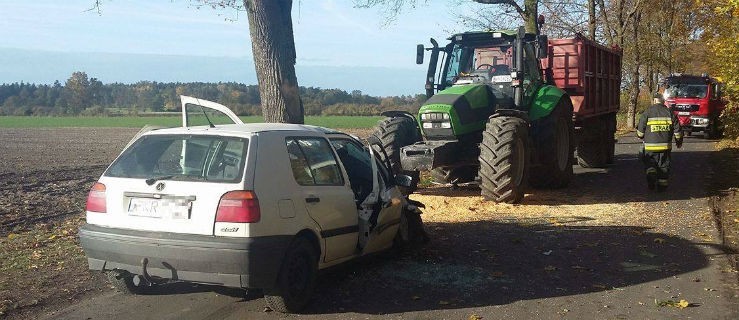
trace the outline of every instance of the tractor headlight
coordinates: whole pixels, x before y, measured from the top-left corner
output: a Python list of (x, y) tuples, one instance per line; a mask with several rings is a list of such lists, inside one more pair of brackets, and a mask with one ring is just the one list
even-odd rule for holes
[(428, 112), (430, 113), (425, 113), (421, 114), (421, 118), (422, 122), (427, 121), (433, 121), (431, 122), (446, 120), (450, 120), (450, 116), (448, 113), (438, 112)]
[(441, 112), (429, 112), (427, 113), (422, 113), (420, 116), (422, 124), (422, 128), (427, 129), (439, 129), (437, 128), (449, 129), (451, 128), (450, 115), (449, 113)]

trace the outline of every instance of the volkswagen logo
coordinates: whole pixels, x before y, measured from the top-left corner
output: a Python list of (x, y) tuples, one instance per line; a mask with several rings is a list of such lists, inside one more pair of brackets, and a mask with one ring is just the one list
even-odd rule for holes
[(160, 183), (157, 184), (155, 188), (156, 188), (157, 191), (161, 191), (165, 188), (165, 184), (160, 182)]

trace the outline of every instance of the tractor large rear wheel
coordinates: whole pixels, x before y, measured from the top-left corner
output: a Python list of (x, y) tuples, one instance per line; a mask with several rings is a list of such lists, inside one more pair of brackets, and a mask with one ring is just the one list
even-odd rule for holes
[(527, 179), (528, 163), (528, 127), (526, 121), (515, 117), (501, 116), (492, 118), (487, 123), (480, 146), (480, 153), (479, 160), (480, 166), (479, 170), (481, 193), (485, 199), (497, 202), (517, 203), (523, 198)]
[(540, 165), (532, 169), (529, 181), (532, 187), (543, 188), (561, 188), (568, 185), (573, 175), (574, 151), (574, 129), (572, 119), (572, 106), (568, 99), (565, 95), (548, 117), (540, 121), (539, 126), (539, 137), (535, 137), (539, 154), (538, 158)]
[(402, 174), (410, 176), (413, 180), (411, 186), (406, 188), (401, 188), (402, 194), (409, 194), (416, 190), (420, 177), (419, 171), (403, 170), (400, 161), (400, 148), (413, 144), (421, 140), (420, 134), (417, 126), (413, 118), (400, 116), (387, 118), (380, 121), (372, 134), (381, 141), (384, 150), (388, 157), (392, 170), (394, 174)]

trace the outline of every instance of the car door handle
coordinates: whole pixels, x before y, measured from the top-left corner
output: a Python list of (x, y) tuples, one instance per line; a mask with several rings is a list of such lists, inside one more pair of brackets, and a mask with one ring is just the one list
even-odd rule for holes
[(305, 198), (306, 203), (316, 203), (320, 202), (320, 198), (313, 196)]

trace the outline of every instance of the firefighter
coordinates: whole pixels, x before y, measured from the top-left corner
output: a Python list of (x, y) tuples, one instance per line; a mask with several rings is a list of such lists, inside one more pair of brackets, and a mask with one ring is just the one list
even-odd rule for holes
[(668, 179), (670, 168), (670, 163), (672, 140), (674, 135), (676, 147), (681, 149), (683, 138), (680, 125), (674, 113), (665, 105), (665, 101), (663, 95), (655, 92), (654, 99), (654, 104), (648, 107), (641, 116), (637, 128), (637, 137), (644, 140), (643, 146), (640, 152), (640, 157), (645, 165), (648, 188), (651, 190), (664, 191), (668, 185)]

